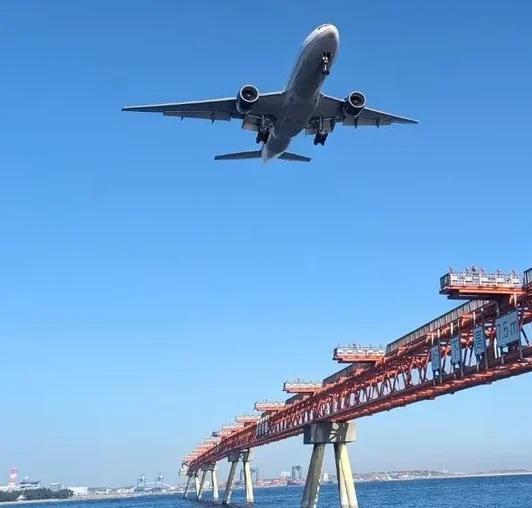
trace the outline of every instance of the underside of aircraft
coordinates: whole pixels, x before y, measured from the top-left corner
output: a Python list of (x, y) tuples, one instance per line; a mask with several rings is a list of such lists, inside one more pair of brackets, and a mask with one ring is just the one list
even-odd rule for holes
[(261, 94), (256, 86), (249, 84), (242, 86), (235, 97), (186, 102), (124, 107), (122, 111), (154, 112), (173, 117), (203, 119), (213, 121), (241, 120), (243, 129), (256, 132), (256, 144), (263, 144), (261, 150), (235, 153), (216, 156), (214, 160), (226, 160), (261, 159), (265, 162), (275, 159), (304, 162), (311, 161), (309, 157), (286, 152), (291, 140), (301, 132), (314, 135), (314, 145), (324, 145), (329, 133), (334, 131), (336, 125), (359, 127), (366, 126), (383, 127), (394, 123), (415, 124), (416, 120), (373, 109), (367, 106), (365, 94), (354, 90), (344, 100), (323, 94), (321, 88), (337, 57), (339, 44), (339, 33), (334, 25), (324, 23), (311, 32), (304, 42), (285, 89), (280, 91)]

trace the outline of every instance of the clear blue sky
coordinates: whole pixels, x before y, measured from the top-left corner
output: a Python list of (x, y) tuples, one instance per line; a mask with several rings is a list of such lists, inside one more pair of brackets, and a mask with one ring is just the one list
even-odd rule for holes
[[(531, 32), (529, 2), (460, 2), (327, 2), (317, 7), (305, 1), (267, 3), (147, 1), (44, 2), (11, 0), (0, 3), (1, 98), (0, 201), (0, 330), (1, 354), (0, 484), (7, 482), (9, 466), (18, 466), (22, 474), (70, 484), (133, 484), (138, 473), (153, 475), (159, 470), (174, 481), (179, 459), (213, 430), (251, 408), (257, 399), (282, 397), (282, 381), (295, 377), (320, 379), (339, 368), (330, 360), (334, 345), (351, 342), (388, 343), (452, 306), (438, 294), (438, 279), (450, 265), (523, 270), (532, 265), (532, 240), (527, 228), (530, 211)], [(379, 129), (338, 129), (323, 147), (314, 147), (311, 138), (297, 138), (291, 150), (314, 157), (311, 164), (214, 163), (216, 153), (255, 149), (254, 134), (242, 131), (238, 122), (215, 124), (120, 112), (123, 105), (232, 96), (246, 82), (268, 92), (283, 88), (305, 35), (324, 21), (339, 26), (341, 55), (323, 90), (341, 97), (361, 89), (373, 107), (420, 119), (420, 125)], [(359, 440), (350, 451), (356, 471), (429, 466), (457, 469), (532, 466), (532, 436), (522, 425), (532, 419), (529, 401), (532, 377), (523, 377), (360, 421)], [(258, 450), (257, 463), (264, 475), (274, 475), (298, 462), (306, 467), (309, 450), (297, 438)]]

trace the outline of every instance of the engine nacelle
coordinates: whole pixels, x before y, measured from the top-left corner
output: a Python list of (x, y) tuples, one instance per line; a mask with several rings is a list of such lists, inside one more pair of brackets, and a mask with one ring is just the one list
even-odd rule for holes
[(343, 108), (344, 113), (346, 116), (355, 118), (359, 116), (366, 104), (366, 99), (363, 93), (359, 92), (352, 92), (345, 100)]
[(259, 98), (259, 91), (255, 86), (251, 85), (245, 85), (239, 90), (236, 101), (236, 108), (239, 113), (245, 115), (250, 113), (253, 109), (255, 105)]

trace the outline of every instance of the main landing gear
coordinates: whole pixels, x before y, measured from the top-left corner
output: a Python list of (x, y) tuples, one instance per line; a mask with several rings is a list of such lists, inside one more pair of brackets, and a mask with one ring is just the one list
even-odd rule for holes
[(328, 134), (327, 132), (322, 132), (318, 131), (314, 139), (314, 145), (316, 145), (321, 144), (322, 146), (324, 145), (327, 138)]
[(314, 140), (314, 145), (318, 145), (319, 144), (324, 145), (328, 135), (328, 131), (326, 129), (325, 131), (324, 120), (322, 116), (314, 125), (316, 129), (316, 134)]
[(322, 55), (322, 61), (321, 59), (322, 69), (322, 74), (327, 75), (329, 75), (330, 71), (330, 65), (331, 53), (329, 52), (324, 52)]
[(256, 142), (257, 144), (262, 143), (260, 142), (267, 143), (269, 136), (269, 129), (265, 128), (261, 128), (257, 131)]

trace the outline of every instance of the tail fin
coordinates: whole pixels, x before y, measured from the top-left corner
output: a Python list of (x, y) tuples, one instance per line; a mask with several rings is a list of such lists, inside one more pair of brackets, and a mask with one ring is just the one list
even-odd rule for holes
[[(261, 159), (261, 151), (250, 151), (248, 152), (240, 152), (221, 155), (216, 155), (214, 159), (217, 160), (232, 160), (255, 159)], [(310, 162), (311, 158), (304, 156), (286, 152), (284, 152), (277, 158), (281, 160), (303, 162)]]

